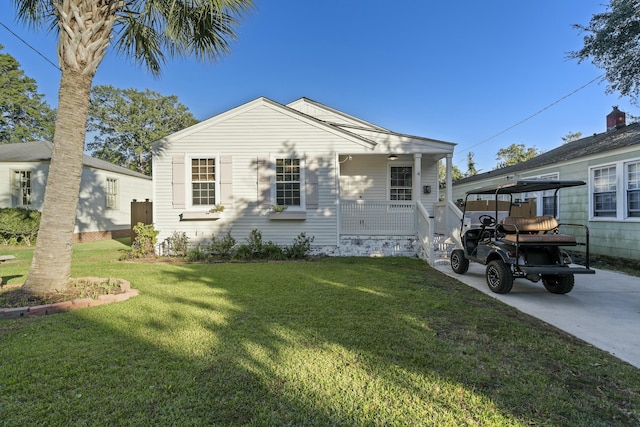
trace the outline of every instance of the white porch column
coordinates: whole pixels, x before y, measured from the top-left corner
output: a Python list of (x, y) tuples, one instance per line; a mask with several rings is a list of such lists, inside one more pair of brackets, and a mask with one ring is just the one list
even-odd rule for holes
[(422, 187), (421, 174), (421, 167), (422, 165), (421, 161), (422, 157), (422, 153), (415, 153), (414, 156), (414, 170), (413, 177), (414, 181), (413, 190), (413, 200), (418, 201), (420, 200)]
[(446, 157), (446, 195), (445, 200), (448, 202), (452, 201), (452, 160), (453, 154), (449, 153)]

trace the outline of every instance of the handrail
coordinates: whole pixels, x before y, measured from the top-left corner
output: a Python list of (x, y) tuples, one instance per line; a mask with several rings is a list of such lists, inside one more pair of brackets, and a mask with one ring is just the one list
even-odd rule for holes
[(416, 223), (417, 236), (424, 252), (427, 263), (432, 267), (435, 265), (434, 236), (435, 232), (435, 225), (434, 216), (430, 214), (420, 201), (416, 201), (416, 206), (417, 208)]

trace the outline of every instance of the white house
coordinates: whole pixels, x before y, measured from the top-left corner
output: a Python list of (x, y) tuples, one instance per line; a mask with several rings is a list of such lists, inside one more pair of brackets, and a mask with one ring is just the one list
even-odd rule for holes
[[(74, 235), (75, 242), (129, 236), (131, 216), (130, 203), (133, 199), (143, 200), (151, 198), (152, 186), (150, 177), (110, 163), (85, 155), (83, 159), (83, 168)], [(23, 207), (39, 211), (42, 207), (53, 143), (42, 141), (34, 142), (0, 145), (0, 207)]]
[[(154, 144), (153, 163), (153, 216), (160, 243), (176, 232), (185, 232), (192, 243), (205, 242), (229, 232), (239, 242), (244, 242), (253, 228), (261, 231), (264, 239), (286, 246), (301, 233), (314, 237), (313, 251), (332, 255), (418, 255), (430, 259), (434, 229), (433, 208), (439, 199), (438, 162), (446, 158), (449, 181), (454, 143), (396, 133), (305, 98), (284, 105), (265, 98), (259, 98), (166, 137)], [(217, 205), (224, 205), (223, 213), (211, 212)], [(272, 206), (287, 206), (284, 212), (275, 212)]]

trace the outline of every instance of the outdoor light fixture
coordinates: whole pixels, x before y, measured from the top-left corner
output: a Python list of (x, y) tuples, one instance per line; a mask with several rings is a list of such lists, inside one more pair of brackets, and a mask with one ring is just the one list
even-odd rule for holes
[(389, 160), (393, 161), (398, 159), (398, 155), (394, 154), (390, 154), (388, 157), (388, 161)]

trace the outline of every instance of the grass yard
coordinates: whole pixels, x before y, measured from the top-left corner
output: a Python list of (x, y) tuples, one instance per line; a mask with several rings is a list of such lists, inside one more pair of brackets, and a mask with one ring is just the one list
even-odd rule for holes
[[(0, 321), (0, 424), (4, 425), (267, 426), (383, 426), (625, 426), (640, 425), (640, 370), (433, 270), (420, 260), (403, 258), (330, 258), (309, 262), (231, 263), (217, 264), (135, 263), (118, 261), (119, 251), (128, 248), (117, 240), (76, 245), (72, 275), (128, 279), (141, 295), (124, 302), (44, 317)], [(32, 248), (0, 248), (0, 254), (15, 254), (18, 260), (0, 265), (1, 284), (23, 282), (29, 266)]]

